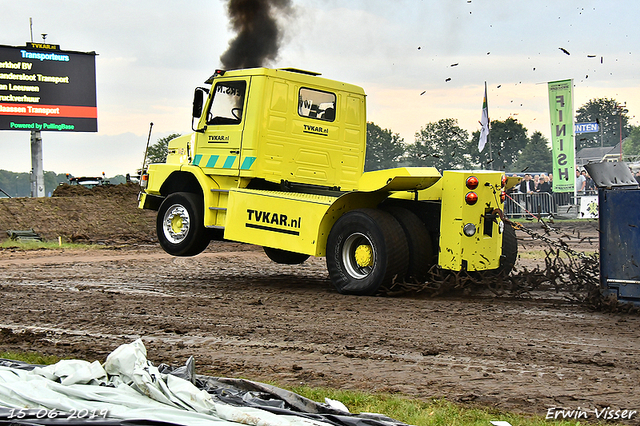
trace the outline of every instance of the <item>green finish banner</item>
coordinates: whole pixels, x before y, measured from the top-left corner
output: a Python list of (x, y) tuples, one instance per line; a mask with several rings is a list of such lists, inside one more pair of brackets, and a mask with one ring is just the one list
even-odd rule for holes
[(552, 190), (555, 192), (575, 192), (575, 169), (574, 126), (572, 90), (573, 84), (573, 80), (563, 80), (548, 83), (552, 146), (553, 173)]

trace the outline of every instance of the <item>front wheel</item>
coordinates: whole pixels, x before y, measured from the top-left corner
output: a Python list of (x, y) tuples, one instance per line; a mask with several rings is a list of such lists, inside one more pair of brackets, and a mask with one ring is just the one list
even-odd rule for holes
[(402, 280), (407, 271), (409, 255), (408, 245), (402, 227), (391, 214), (380, 210), (366, 208), (352, 211), (345, 214), (334, 224), (328, 236), (326, 253), (327, 261), (327, 267), (331, 280), (339, 292), (344, 294), (367, 295), (374, 295), (381, 286), (390, 286), (395, 279)]
[(169, 195), (162, 203), (158, 211), (156, 226), (156, 231), (161, 247), (168, 253), (175, 256), (193, 256), (202, 252), (207, 246), (210, 240), (203, 223), (203, 202), (196, 194), (180, 192)]

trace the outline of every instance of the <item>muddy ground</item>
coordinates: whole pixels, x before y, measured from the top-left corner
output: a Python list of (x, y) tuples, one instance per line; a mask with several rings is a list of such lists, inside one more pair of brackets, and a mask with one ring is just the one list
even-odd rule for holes
[[(486, 292), (467, 297), (449, 296), (433, 298), (420, 294), (389, 298), (344, 296), (337, 293), (329, 282), (323, 259), (311, 259), (301, 266), (273, 265), (258, 247), (229, 243), (212, 243), (203, 254), (190, 258), (173, 258), (161, 251), (153, 240), (153, 215), (135, 210), (135, 195), (121, 195), (107, 202), (105, 197), (60, 197), (47, 203), (39, 200), (0, 200), (0, 219), (4, 228), (33, 227), (50, 238), (60, 235), (106, 244), (103, 249), (19, 251), (14, 249), (0, 249), (0, 351), (37, 351), (47, 354), (101, 361), (120, 344), (142, 338), (154, 363), (182, 364), (193, 354), (199, 373), (297, 384), (400, 393), (419, 398), (446, 398), (452, 401), (544, 415), (553, 407), (591, 411), (607, 407), (640, 411), (638, 354), (640, 350), (640, 317), (632, 315), (595, 312), (551, 292), (537, 292), (524, 298), (498, 297)], [(597, 224), (568, 225), (562, 232), (570, 236), (574, 248), (593, 251), (597, 249)], [(542, 248), (519, 232), (521, 253)], [(65, 224), (63, 208), (76, 208), (74, 221)], [(543, 255), (521, 259), (520, 264), (531, 266)], [(42, 212), (34, 214), (33, 202)]]

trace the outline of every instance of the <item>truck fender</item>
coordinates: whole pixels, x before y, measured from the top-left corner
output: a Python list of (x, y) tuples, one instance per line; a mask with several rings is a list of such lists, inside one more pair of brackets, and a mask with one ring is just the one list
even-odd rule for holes
[(326, 245), (329, 232), (338, 219), (346, 213), (355, 209), (366, 208), (376, 208), (383, 201), (393, 195), (409, 191), (417, 191), (431, 187), (441, 179), (440, 173), (434, 167), (404, 167), (368, 172), (363, 174), (359, 182), (359, 190), (346, 193), (339, 197), (327, 210), (320, 224), (318, 235), (316, 256), (326, 256)]

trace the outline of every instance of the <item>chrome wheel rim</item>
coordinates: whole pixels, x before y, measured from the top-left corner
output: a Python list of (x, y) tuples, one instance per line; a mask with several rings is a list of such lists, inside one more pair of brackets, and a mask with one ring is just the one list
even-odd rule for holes
[(354, 233), (345, 240), (342, 251), (342, 261), (348, 274), (357, 279), (362, 279), (367, 277), (372, 271), (374, 267), (376, 259), (376, 252), (374, 246), (369, 238), (365, 235), (361, 233)]
[(163, 219), (163, 232), (166, 239), (173, 244), (178, 244), (185, 240), (189, 232), (190, 226), (190, 217), (186, 208), (179, 204), (173, 204), (165, 213)]

